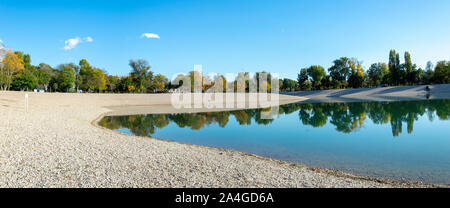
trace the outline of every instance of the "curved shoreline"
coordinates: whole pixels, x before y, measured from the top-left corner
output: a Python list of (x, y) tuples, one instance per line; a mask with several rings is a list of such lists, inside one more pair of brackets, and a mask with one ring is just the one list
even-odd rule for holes
[[(252, 157), (256, 159), (261, 160), (272, 161), (281, 164), (285, 164), (293, 167), (297, 167), (306, 168), (315, 172), (320, 173), (324, 173), (338, 177), (341, 177), (353, 180), (362, 180), (385, 184), (390, 185), (394, 187), (400, 187), (423, 188), (432, 188), (447, 187), (442, 185), (436, 184), (425, 184), (421, 181), (399, 180), (392, 179), (367, 176), (363, 175), (359, 175), (347, 173), (339, 170), (334, 170), (322, 168), (311, 167), (303, 164), (281, 160), (265, 157), (255, 154), (229, 149), (199, 145), (168, 140), (166, 139), (147, 136), (137, 136), (147, 139), (152, 139), (163, 142), (179, 144), (208, 149), (221, 152), (228, 152), (233, 154), (237, 154), (246, 157)], [(102, 114), (97, 118), (90, 123), (98, 128), (118, 134), (126, 136), (130, 136), (130, 134), (123, 133), (115, 130), (109, 129), (98, 124), (100, 120), (106, 116), (116, 115), (115, 113), (122, 115), (124, 113), (116, 112), (110, 111)], [(197, 113), (211, 112), (209, 111), (201, 111)], [(128, 106), (120, 106), (125, 108)]]
[[(121, 134), (105, 128), (99, 128), (95, 122), (112, 110), (104, 107), (118, 105), (131, 106), (142, 105), (164, 107), (171, 101), (166, 94), (155, 95), (99, 94), (29, 93), (30, 103), (28, 113), (24, 108), (24, 92), (0, 92), (0, 119), (8, 122), (0, 126), (0, 179), (0, 187), (289, 187), (293, 188), (308, 187), (437, 187), (437, 186), (352, 175), (337, 171), (313, 168), (302, 165), (262, 157), (237, 151), (185, 144), (145, 137)], [(300, 97), (281, 96), (282, 102), (295, 102)]]

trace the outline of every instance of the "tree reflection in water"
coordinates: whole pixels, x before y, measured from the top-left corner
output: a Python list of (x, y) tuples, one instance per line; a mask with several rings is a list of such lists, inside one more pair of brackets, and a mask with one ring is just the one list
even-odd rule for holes
[[(446, 120), (450, 119), (450, 100), (428, 100), (424, 101), (379, 102), (361, 103), (333, 103), (311, 104), (292, 104), (280, 106), (280, 114), (290, 114), (298, 112), (300, 122), (304, 125), (309, 125), (318, 128), (325, 126), (328, 122), (336, 127), (336, 131), (350, 133), (359, 129), (368, 118), (374, 123), (382, 125), (390, 123), (392, 130), (393, 136), (399, 136), (402, 132), (402, 125), (406, 122), (408, 134), (413, 132), (414, 122), (418, 120), (420, 116), (427, 114), (431, 121), (437, 117), (442, 120)], [(183, 128), (188, 127), (194, 130), (199, 130), (211, 124), (216, 124), (225, 129), (232, 115), (240, 125), (251, 125), (253, 122), (259, 125), (268, 125), (274, 121), (272, 120), (261, 119), (261, 112), (268, 109), (257, 109), (253, 110), (243, 110), (224, 112), (218, 112), (183, 114), (168, 114), (164, 115), (160, 114), (104, 117), (98, 124), (102, 126), (114, 130), (122, 128), (127, 128), (134, 134), (140, 136), (150, 136), (155, 133), (156, 129), (164, 128), (172, 122)]]

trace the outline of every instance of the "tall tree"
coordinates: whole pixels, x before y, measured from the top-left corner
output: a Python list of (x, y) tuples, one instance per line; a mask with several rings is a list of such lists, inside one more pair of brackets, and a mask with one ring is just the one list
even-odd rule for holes
[(18, 51), (13, 52), (21, 59), (23, 60), (24, 68), (28, 70), (31, 70), (33, 66), (31, 64), (31, 56), (28, 54), (23, 53), (25, 52)]
[(53, 68), (47, 64), (42, 63), (37, 67), (36, 71), (38, 83), (40, 88), (46, 90), (48, 90), (48, 88), (51, 78), (53, 72)]
[(108, 77), (107, 75), (106, 87), (108, 92), (117, 92), (119, 91), (120, 77), (116, 75), (116, 76), (109, 75)]
[(423, 83), (426, 84), (433, 84), (434, 82), (434, 66), (432, 62), (430, 61), (427, 62), (427, 63), (423, 77)]
[(441, 84), (445, 84), (450, 82), (450, 78), (449, 80), (450, 74), (450, 62), (442, 61), (441, 61), (437, 63), (434, 72), (434, 79), (435, 83)]
[(389, 72), (388, 66), (384, 63), (375, 63), (373, 64), (372, 64), (368, 71), (369, 85), (373, 87), (376, 86), (380, 85), (386, 79), (385, 76), (387, 76)]
[(133, 80), (130, 76), (124, 76), (126, 77), (121, 77), (118, 88), (122, 92), (135, 92), (136, 88), (134, 85)]
[(309, 81), (308, 68), (303, 68), (298, 75), (298, 82), (301, 89), (302, 90), (310, 90), (312, 86), (311, 82)]
[[(414, 74), (413, 78), (414, 76), (413, 83), (416, 84), (424, 84), (424, 78), (425, 72), (422, 68), (418, 68), (420, 69), (414, 70)], [(418, 67), (414, 64), (413, 67), (415, 69)]]
[(82, 59), (79, 63), (79, 70), (75, 68), (75, 80), (76, 90), (78, 91), (79, 88), (87, 92), (94, 89), (95, 87), (95, 81), (91, 79), (93, 79), (94, 68), (92, 67), (86, 59)]
[(351, 74), (350, 61), (352, 60), (346, 57), (341, 57), (341, 58), (334, 61), (333, 60), (333, 65), (327, 70), (335, 83), (334, 85), (339, 87), (339, 88), (348, 86), (347, 85), (347, 80)]
[(285, 91), (294, 91), (298, 89), (299, 87), (299, 83), (294, 80), (286, 78), (284, 80), (283, 78), (282, 86), (282, 90)]
[(21, 58), (11, 51), (9, 51), (5, 56), (2, 62), (0, 69), (0, 89), (3, 90), (9, 90), (10, 87), (13, 80), (13, 77), (17, 75), (17, 74), (25, 69), (23, 61)]
[(395, 50), (391, 50), (390, 52), (389, 59), (389, 65), (390, 78), (391, 84), (395, 85), (399, 85), (401, 82), (402, 77), (401, 70), (400, 60), (399, 55)]
[(311, 76), (313, 87), (316, 89), (320, 89), (322, 79), (325, 77), (326, 73), (323, 67), (318, 65), (314, 65), (310, 67), (309, 67), (307, 71), (309, 76), (310, 78)]
[(257, 89), (258, 92), (262, 92), (260, 90), (261, 87), (265, 86), (266, 90), (270, 91), (270, 83), (269, 83), (272, 78), (271, 74), (264, 71), (260, 72), (256, 72), (255, 75), (254, 79)]
[(31, 70), (24, 70), (18, 74), (14, 79), (11, 85), (11, 88), (14, 90), (26, 91), (34, 89), (38, 87), (38, 80), (35, 75)]
[(151, 67), (146, 60), (141, 59), (139, 60), (130, 60), (129, 65), (131, 66), (132, 70), (130, 74), (131, 77), (135, 83), (138, 91), (140, 92), (144, 92), (144, 91), (149, 85), (153, 78), (153, 74), (150, 70)]
[(156, 91), (156, 92), (160, 92), (164, 91), (165, 88), (168, 81), (168, 77), (167, 79), (164, 75), (160, 74), (157, 74), (154, 78), (153, 83), (154, 87)]
[(428, 61), (426, 65), (425, 71), (434, 70), (434, 66), (432, 62), (430, 61)]
[(408, 84), (415, 84), (416, 80), (416, 76), (415, 78), (417, 71), (416, 73), (417, 68), (415, 67), (414, 66), (411, 60), (411, 56), (409, 52), (405, 52), (404, 59), (405, 57), (404, 69), (405, 67), (405, 73), (404, 71), (405, 77), (403, 83)]
[(363, 68), (361, 62), (355, 59), (353, 59), (348, 63), (350, 63), (351, 73), (350, 78), (349, 76), (348, 82), (349, 86), (353, 88), (359, 88), (364, 87), (365, 79), (364, 69)]
[(92, 86), (91, 90), (92, 89), (98, 92), (101, 92), (105, 90), (106, 88), (106, 75), (103, 70), (95, 68), (94, 68), (92, 73), (92, 77), (90, 77), (89, 81), (89, 86)]
[(59, 66), (58, 65), (58, 70), (56, 78), (57, 84), (59, 91), (66, 92), (73, 92), (75, 87), (75, 69), (79, 66), (77, 66), (73, 64), (63, 64)]

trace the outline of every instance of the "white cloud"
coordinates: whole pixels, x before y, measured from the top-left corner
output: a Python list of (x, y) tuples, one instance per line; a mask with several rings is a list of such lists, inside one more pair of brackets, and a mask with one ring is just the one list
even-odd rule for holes
[(72, 38), (65, 41), (65, 45), (64, 50), (70, 50), (74, 48), (80, 43), (83, 41), (78, 37), (75, 38)]
[(93, 42), (94, 40), (90, 37), (88, 37), (84, 39), (86, 40), (84, 41), (89, 42)]
[(93, 39), (90, 37), (89, 37), (82, 39), (79, 37), (74, 37), (76, 38), (72, 38), (65, 41), (65, 47), (62, 49), (66, 50), (70, 50), (74, 48), (81, 43), (85, 43), (86, 41), (86, 43), (93, 42)]
[(143, 33), (141, 36), (141, 38), (156, 39), (160, 39), (159, 35), (154, 33)]

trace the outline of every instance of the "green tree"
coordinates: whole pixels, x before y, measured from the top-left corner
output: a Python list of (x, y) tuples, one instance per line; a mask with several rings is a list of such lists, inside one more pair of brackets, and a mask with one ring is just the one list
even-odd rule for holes
[(298, 75), (298, 82), (301, 89), (302, 90), (310, 90), (311, 88), (312, 87), (308, 85), (311, 83), (307, 84), (307, 82), (309, 82), (308, 68), (304, 68), (302, 69), (301, 69), (299, 74)]
[(369, 85), (373, 87), (376, 86), (377, 86), (382, 83), (385, 79), (385, 76), (388, 76), (389, 71), (388, 66), (384, 63), (376, 63), (372, 64), (368, 71)]
[(311, 77), (312, 84), (315, 89), (320, 89), (322, 79), (325, 77), (326, 73), (323, 67), (318, 65), (314, 65), (310, 67), (309, 67), (307, 71), (308, 72), (308, 76)]
[(95, 68), (96, 69), (93, 69), (92, 75), (89, 79), (89, 86), (91, 86), (91, 89), (96, 90), (94, 91), (100, 92), (104, 91), (106, 88), (106, 75), (103, 70)]
[(75, 83), (75, 70), (77, 66), (73, 64), (63, 64), (59, 66), (58, 67), (58, 72), (56, 77), (56, 81), (58, 88), (59, 91), (66, 92), (72, 92), (74, 91)]
[(411, 60), (411, 56), (409, 52), (405, 52), (405, 57), (404, 55), (405, 60), (404, 67), (405, 71), (403, 72), (405, 77), (403, 83), (413, 85), (413, 84), (417, 84), (418, 80), (418, 76), (417, 78), (418, 73), (417, 70), (418, 70), (416, 65), (413, 65), (412, 61)]
[(164, 75), (160, 74), (157, 74), (154, 78), (153, 83), (154, 87), (157, 92), (161, 92), (164, 91), (165, 88), (167, 83), (168, 83), (168, 77), (167, 79)]
[(94, 89), (95, 87), (95, 80), (93, 80), (94, 70), (94, 69), (85, 58), (79, 61), (79, 71), (75, 67), (75, 84), (77, 89), (75, 90), (81, 89), (84, 91), (89, 92), (89, 91)]
[(130, 76), (124, 76), (126, 77), (121, 77), (118, 88), (121, 92), (135, 92), (136, 88), (134, 85), (133, 80)]
[(254, 79), (256, 86), (258, 92), (260, 92), (260, 88), (262, 87), (266, 88), (267, 92), (270, 92), (271, 88), (270, 84), (272, 77), (272, 75), (271, 74), (264, 71), (260, 72), (256, 72), (255, 75)]
[(153, 79), (153, 72), (149, 71), (151, 67), (146, 60), (141, 59), (139, 60), (130, 60), (129, 65), (131, 66), (132, 70), (130, 74), (130, 75), (133, 80), (135, 84), (136, 90), (140, 92), (144, 92), (145, 89), (150, 86)]
[(108, 77), (107, 75), (106, 86), (106, 90), (109, 92), (119, 92), (120, 78), (120, 77), (116, 75), (116, 76), (109, 75)]
[(328, 71), (331, 77), (332, 77), (333, 85), (338, 87), (339, 88), (343, 88), (347, 86), (347, 80), (351, 74), (350, 61), (352, 60), (346, 57), (341, 57), (341, 58), (334, 61), (333, 60), (333, 64), (328, 70)]
[(393, 85), (397, 85), (401, 84), (402, 80), (402, 67), (400, 64), (400, 60), (399, 55), (395, 50), (391, 50), (390, 52), (389, 59), (389, 64), (388, 64), (390, 75), (389, 73), (391, 84)]
[(365, 83), (365, 77), (364, 70), (362, 67), (362, 63), (355, 59), (352, 59), (350, 62), (351, 74), (348, 81), (349, 86), (353, 88), (359, 88), (364, 87)]
[(52, 76), (53, 70), (53, 68), (47, 64), (42, 63), (37, 67), (36, 71), (36, 75), (40, 89), (48, 90), (48, 87)]
[(203, 75), (200, 71), (192, 70), (194, 71), (190, 71), (188, 77), (190, 79), (191, 83), (191, 92), (198, 92), (196, 93), (202, 92), (203, 88)]
[(308, 81), (304, 82), (302, 86), (301, 85), (302, 90), (309, 91), (313, 89), (313, 85), (311, 81), (310, 80), (306, 80)]
[(294, 91), (298, 89), (299, 89), (299, 83), (294, 80), (286, 78), (284, 80), (283, 78), (282, 85), (282, 90), (285, 91)]
[(333, 80), (331, 76), (332, 75), (325, 75), (323, 79), (321, 81), (321, 89), (330, 89), (334, 88), (334, 85)]
[(24, 68), (28, 70), (32, 70), (33, 66), (31, 64), (31, 57), (29, 54), (25, 54), (25, 53), (20, 51), (16, 51), (14, 52), (17, 56), (18, 57), (23, 60)]
[(449, 80), (450, 74), (450, 62), (442, 61), (441, 61), (437, 63), (434, 72), (434, 79), (435, 83), (441, 84), (445, 84), (450, 82), (450, 78)]
[(423, 84), (433, 84), (434, 82), (434, 67), (432, 62), (430, 61), (427, 62), (427, 63), (423, 77)]
[(38, 80), (34, 74), (31, 70), (25, 70), (21, 72), (14, 78), (14, 79), (12, 83), (12, 89), (15, 90), (25, 91), (32, 90), (38, 87)]
[[(425, 71), (421, 68), (417, 69), (419, 70), (414, 70), (414, 74), (413, 78), (414, 76), (413, 83), (416, 84), (424, 84), (424, 79)], [(415, 65), (412, 67), (416, 68), (417, 66)]]

